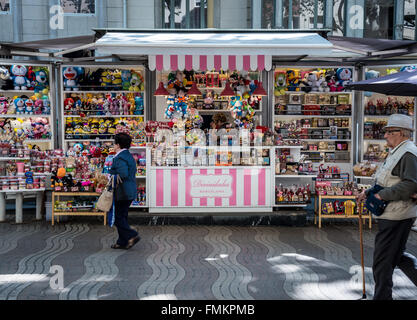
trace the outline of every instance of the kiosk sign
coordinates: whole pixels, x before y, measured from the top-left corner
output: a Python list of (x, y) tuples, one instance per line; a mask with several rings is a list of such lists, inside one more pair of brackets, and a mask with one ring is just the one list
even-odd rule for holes
[(231, 197), (233, 193), (232, 186), (233, 180), (232, 176), (228, 175), (202, 175), (199, 174), (190, 176), (190, 183), (191, 187), (190, 192), (190, 196), (193, 198), (227, 198)]

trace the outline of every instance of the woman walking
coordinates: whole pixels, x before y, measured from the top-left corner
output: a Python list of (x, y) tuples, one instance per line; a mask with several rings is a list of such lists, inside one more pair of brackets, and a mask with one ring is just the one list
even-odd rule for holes
[[(115, 176), (115, 181), (121, 180), (117, 185), (114, 191), (115, 195), (115, 225), (118, 231), (119, 237), (116, 243), (110, 247), (114, 249), (129, 249), (135, 245), (140, 239), (139, 234), (128, 225), (128, 211), (132, 201), (137, 197), (136, 172), (136, 163), (133, 157), (129, 151), (131, 145), (132, 139), (127, 133), (119, 133), (115, 135), (115, 147), (114, 147), (116, 154), (113, 161), (110, 173)], [(118, 175), (120, 179), (116, 179)]]

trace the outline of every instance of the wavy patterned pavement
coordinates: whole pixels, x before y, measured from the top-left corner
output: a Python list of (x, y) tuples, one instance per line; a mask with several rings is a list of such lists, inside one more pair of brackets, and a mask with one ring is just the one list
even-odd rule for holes
[[(53, 226), (43, 222), (20, 225), (0, 223), (0, 300), (42, 300), (92, 300), (121, 299), (128, 300), (165, 299), (188, 300), (192, 299), (229, 300), (358, 300), (362, 294), (362, 272), (360, 266), (359, 234), (357, 223), (327, 225), (320, 229), (315, 226), (297, 227), (263, 226), (143, 225), (132, 226), (139, 231), (142, 240), (130, 250), (115, 250), (110, 248), (117, 238), (117, 230), (103, 225), (99, 222), (77, 223), (71, 221)], [(373, 243), (377, 227), (370, 230), (364, 228), (364, 243), (366, 290), (369, 298), (373, 297), (372, 264)], [(417, 288), (398, 270), (394, 272), (394, 299), (417, 300)], [(64, 289), (51, 289), (49, 283), (52, 276), (48, 271), (52, 265), (61, 265), (64, 271)], [(417, 233), (411, 232), (406, 250), (417, 255)]]

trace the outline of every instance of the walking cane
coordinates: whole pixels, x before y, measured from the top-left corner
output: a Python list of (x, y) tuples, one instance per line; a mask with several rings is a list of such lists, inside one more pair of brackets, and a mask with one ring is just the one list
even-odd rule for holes
[(359, 216), (359, 226), (360, 240), (360, 244), (361, 260), (362, 274), (363, 294), (361, 299), (365, 299), (367, 298), (366, 294), (365, 285), (365, 279), (364, 260), (363, 242), (362, 225), (362, 214), (363, 206), (364, 206), (363, 202), (360, 202), (357, 207)]

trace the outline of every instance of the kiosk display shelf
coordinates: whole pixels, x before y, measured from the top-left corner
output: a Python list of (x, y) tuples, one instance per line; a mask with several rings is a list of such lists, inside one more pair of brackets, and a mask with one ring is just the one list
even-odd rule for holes
[(61, 129), (64, 134), (60, 137), (64, 151), (68, 150), (69, 146), (75, 142), (97, 142), (112, 141), (118, 124), (129, 128), (129, 132), (134, 139), (143, 139), (140, 133), (146, 120), (145, 89), (145, 70), (143, 66), (133, 65), (118, 65), (114, 64), (108, 65), (64, 65), (59, 69), (62, 78), (60, 111), (62, 116)]
[(51, 98), (54, 93), (53, 77), (50, 65), (26, 61), (22, 61), (14, 63), (0, 60), (1, 85), (0, 86), (0, 117), (3, 130), (6, 135), (13, 131), (17, 134), (19, 139), (23, 144), (28, 145), (32, 148), (38, 148), (42, 150), (50, 150), (55, 148), (54, 138), (55, 134), (54, 99)]
[[(398, 113), (405, 114), (414, 117), (416, 109), (415, 108), (416, 101), (415, 97), (399, 96), (388, 96), (383, 94), (372, 92), (367, 92), (360, 91), (362, 99), (362, 124), (360, 127), (361, 132), (359, 136), (360, 161), (373, 163), (379, 165), (383, 162), (388, 153), (388, 149), (384, 135), (383, 128), (387, 123), (388, 119), (391, 114)], [(388, 66), (370, 66), (364, 69), (364, 77), (367, 79), (380, 77), (392, 73), (398, 72), (408, 66), (402, 65), (392, 65)]]
[(345, 91), (344, 84), (354, 78), (354, 69), (350, 67), (326, 67), (317, 68), (307, 67), (299, 67), (295, 69), (290, 67), (276, 67), (274, 74), (274, 107), (272, 111), (273, 127), (276, 133), (283, 139), (297, 139), (302, 143), (301, 154), (306, 156), (306, 160), (312, 161), (314, 170), (321, 164), (337, 164), (342, 167), (343, 171), (350, 172), (353, 164), (353, 148), (354, 134), (353, 125), (354, 104), (353, 93)]

